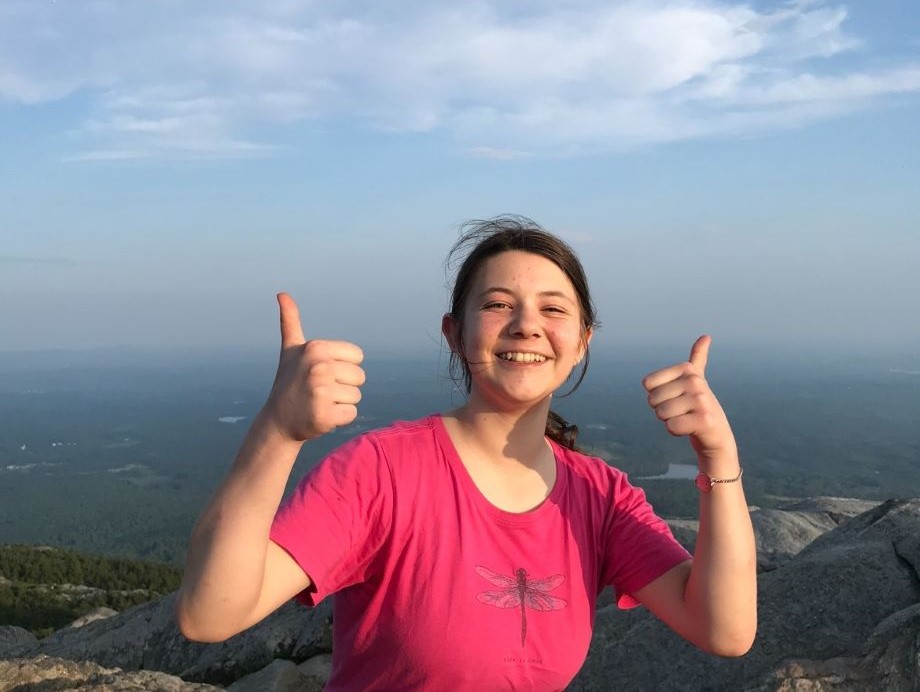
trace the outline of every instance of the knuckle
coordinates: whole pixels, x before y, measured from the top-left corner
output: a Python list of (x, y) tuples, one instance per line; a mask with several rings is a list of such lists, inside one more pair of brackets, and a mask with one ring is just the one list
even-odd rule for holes
[(329, 413), (328, 409), (323, 409), (315, 413), (314, 420), (314, 424), (316, 428), (327, 432), (335, 427), (335, 423)]
[(325, 358), (328, 351), (328, 343), (322, 340), (309, 340), (303, 347), (304, 353), (308, 359), (313, 360), (321, 359)]
[(313, 386), (311, 394), (315, 406), (322, 406), (330, 397), (329, 386), (324, 384), (318, 384)]
[(363, 384), (365, 375), (363, 370), (359, 367), (355, 365), (339, 361), (335, 363), (335, 374), (338, 381), (349, 384), (354, 383), (358, 385)]
[(702, 393), (707, 391), (708, 385), (704, 377), (698, 374), (694, 374), (690, 376), (690, 381), (695, 391)]
[(357, 407), (354, 405), (344, 405), (340, 407), (339, 420), (339, 425), (346, 425), (354, 421), (357, 417)]
[(332, 375), (332, 364), (324, 360), (319, 360), (311, 363), (308, 368), (308, 375), (311, 380), (315, 382), (330, 379)]
[(711, 410), (703, 411), (700, 417), (701, 422), (701, 426), (706, 429), (714, 428), (716, 424), (716, 418), (714, 414)]

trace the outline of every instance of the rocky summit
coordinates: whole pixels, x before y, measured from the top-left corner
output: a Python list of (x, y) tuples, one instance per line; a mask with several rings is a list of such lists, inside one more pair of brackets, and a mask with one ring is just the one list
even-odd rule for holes
[[(864, 690), (920, 690), (920, 499), (892, 500), (879, 504), (837, 497), (792, 501), (778, 509), (752, 509), (759, 557), (759, 624), (757, 640), (747, 656), (727, 660), (702, 653), (679, 638), (642, 608), (621, 612), (605, 598), (598, 610), (589, 657), (570, 690)], [(311, 611), (290, 603), (255, 627), (221, 644), (190, 643), (179, 632), (172, 616), (173, 595), (117, 614), (101, 613), (40, 640), (18, 627), (0, 627), (0, 690), (211, 690), (319, 690), (329, 675), (331, 646), (331, 611), (328, 602)], [(692, 549), (696, 528), (693, 521), (673, 521), (675, 536)]]

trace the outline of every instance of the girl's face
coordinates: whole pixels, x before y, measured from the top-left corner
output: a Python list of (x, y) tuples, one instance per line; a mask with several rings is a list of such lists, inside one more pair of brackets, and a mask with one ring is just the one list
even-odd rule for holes
[(476, 272), (462, 314), (462, 344), (457, 342), (459, 337), (456, 321), (446, 314), (441, 327), (452, 349), (460, 352), (468, 364), (472, 380), (471, 399), (497, 409), (525, 409), (543, 400), (562, 385), (584, 354), (592, 333), (583, 329), (582, 314), (575, 289), (565, 273), (553, 262), (539, 255), (521, 251), (507, 251), (489, 258)]

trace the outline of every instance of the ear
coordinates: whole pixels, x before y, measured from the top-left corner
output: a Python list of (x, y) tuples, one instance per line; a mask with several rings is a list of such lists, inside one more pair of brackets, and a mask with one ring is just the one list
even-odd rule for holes
[(583, 359), (586, 353), (591, 340), (593, 336), (593, 329), (589, 328), (586, 331), (579, 350), (579, 353), (576, 360), (575, 365), (578, 365)]
[(445, 313), (442, 318), (441, 330), (452, 352), (457, 354), (460, 350), (458, 341), (458, 329), (457, 320), (449, 313)]

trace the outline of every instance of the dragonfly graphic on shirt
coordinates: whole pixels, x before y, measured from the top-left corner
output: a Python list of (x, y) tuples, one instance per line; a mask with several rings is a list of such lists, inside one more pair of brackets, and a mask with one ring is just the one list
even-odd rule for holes
[(482, 566), (475, 566), (476, 572), (493, 585), (501, 589), (493, 591), (485, 591), (478, 594), (477, 598), (480, 602), (500, 608), (521, 608), (521, 644), (523, 649), (525, 643), (527, 628), (526, 612), (528, 608), (538, 611), (560, 610), (566, 606), (566, 601), (547, 594), (560, 585), (565, 579), (561, 573), (537, 580), (529, 579), (528, 571), (523, 568), (518, 568), (512, 577), (501, 574)]

